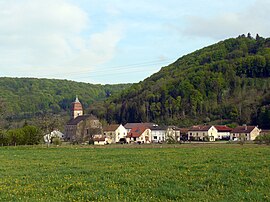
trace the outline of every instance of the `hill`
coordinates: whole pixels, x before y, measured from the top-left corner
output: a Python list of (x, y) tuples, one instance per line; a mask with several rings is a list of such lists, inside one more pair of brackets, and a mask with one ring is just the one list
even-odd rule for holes
[(12, 78), (2, 77), (0, 80), (0, 100), (3, 106), (1, 106), (2, 110), (5, 109), (4, 114), (10, 121), (15, 120), (20, 120), (25, 118), (29, 118), (50, 113), (57, 114), (61, 113), (66, 114), (69, 110), (70, 105), (74, 100), (77, 94), (84, 107), (91, 105), (94, 101), (103, 100), (110, 96), (115, 94), (130, 86), (130, 84), (106, 85), (97, 85), (66, 80), (47, 79), (25, 78)]
[(120, 95), (111, 97), (104, 105), (92, 106), (91, 111), (101, 117), (106, 118), (108, 122), (137, 122), (152, 121), (161, 124), (173, 124), (181, 126), (187, 126), (198, 123), (207, 123), (212, 122), (216, 123), (257, 124), (264, 128), (270, 128), (270, 38), (264, 38), (257, 35), (255, 39), (250, 36), (242, 35), (238, 37), (225, 40), (182, 57), (175, 62), (163, 68), (158, 72), (141, 82), (133, 85), (129, 88), (123, 91)]

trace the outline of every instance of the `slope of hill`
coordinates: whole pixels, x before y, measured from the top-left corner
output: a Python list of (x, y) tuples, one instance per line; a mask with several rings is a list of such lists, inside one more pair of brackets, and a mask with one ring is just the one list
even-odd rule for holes
[(76, 95), (78, 95), (80, 100), (85, 107), (87, 107), (95, 101), (99, 100), (103, 100), (110, 96), (115, 94), (130, 86), (130, 84), (108, 85), (97, 85), (64, 80), (47, 79), (25, 78), (12, 78), (2, 77), (0, 80), (0, 101), (4, 103), (5, 113), (6, 117), (13, 119), (20, 119), (48, 113), (56, 113), (69, 111), (70, 103), (74, 101)]
[(153, 121), (162, 124), (174, 124), (182, 126), (186, 126), (197, 123), (208, 122), (235, 123), (240, 124), (258, 124), (264, 128), (270, 127), (270, 38), (265, 39), (257, 35), (255, 39), (250, 36), (241, 35), (237, 38), (232, 38), (194, 52), (182, 57), (172, 64), (163, 68), (158, 72), (141, 82), (133, 85), (129, 89), (125, 90), (119, 95), (109, 99), (101, 110), (100, 104), (98, 112), (93, 105), (91, 111), (106, 119), (110, 122), (130, 122)]

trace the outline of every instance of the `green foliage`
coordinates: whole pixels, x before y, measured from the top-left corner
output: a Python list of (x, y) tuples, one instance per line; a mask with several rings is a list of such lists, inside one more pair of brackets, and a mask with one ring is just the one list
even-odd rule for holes
[(270, 127), (270, 113), (267, 106), (270, 105), (270, 53), (269, 49), (270, 39), (265, 39), (257, 35), (256, 39), (242, 35), (237, 38), (232, 38), (194, 52), (182, 57), (172, 64), (162, 68), (159, 72), (154, 74), (140, 83), (134, 84), (128, 89), (123, 91), (120, 95), (112, 97), (102, 105), (105, 107), (99, 111), (98, 116), (110, 122), (156, 122), (162, 124), (170, 124), (174, 123), (183, 126), (205, 122), (207, 116), (210, 121), (226, 120), (227, 123), (234, 123), (241, 124), (245, 123), (258, 125), (263, 128)]
[(269, 155), (270, 147), (266, 146), (228, 144), (204, 145), (184, 144), (180, 145), (137, 145), (121, 145), (116, 148), (108, 146), (101, 148), (72, 145), (65, 147), (0, 147), (0, 158), (1, 166), (0, 173), (1, 179), (0, 184), (1, 190), (0, 201), (121, 201), (269, 201), (270, 174), (269, 170), (270, 160)]
[(0, 131), (0, 145), (4, 146), (11, 145), (15, 146), (18, 145), (35, 145), (40, 143), (42, 138), (42, 135), (40, 131), (37, 127), (33, 126), (28, 126), (28, 125), (18, 129), (13, 129), (6, 131)]
[(258, 144), (265, 144), (270, 145), (270, 134), (263, 134), (258, 136), (257, 136), (254, 141)]
[[(50, 113), (51, 114), (58, 114), (66, 112), (69, 112), (70, 105), (74, 100), (77, 94), (85, 109), (87, 109), (94, 101), (103, 100), (118, 93), (122, 90), (130, 86), (129, 84), (107, 85), (98, 85), (64, 80), (46, 79), (24, 78), (14, 78), (0, 77), (0, 116), (5, 109), (5, 116), (9, 121), (25, 119)], [(1, 105), (5, 102), (5, 107)]]
[(171, 136), (170, 136), (166, 139), (166, 143), (169, 144), (176, 144), (177, 142), (175, 138)]
[(61, 138), (55, 137), (52, 139), (52, 144), (58, 146), (62, 144), (61, 140), (59, 139)]

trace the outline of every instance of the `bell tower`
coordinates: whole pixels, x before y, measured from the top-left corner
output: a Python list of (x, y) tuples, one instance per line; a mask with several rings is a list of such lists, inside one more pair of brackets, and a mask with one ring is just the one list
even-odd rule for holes
[(76, 100), (72, 103), (71, 110), (71, 117), (74, 119), (79, 116), (82, 116), (83, 114), (83, 110), (82, 105), (79, 100), (78, 97), (79, 96), (76, 96)]

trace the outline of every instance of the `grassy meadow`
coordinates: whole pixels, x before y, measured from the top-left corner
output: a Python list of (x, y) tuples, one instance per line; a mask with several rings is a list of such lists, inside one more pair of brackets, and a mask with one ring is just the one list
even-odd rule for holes
[(37, 147), (0, 147), (0, 201), (179, 201), (183, 200), (188, 201), (270, 201), (270, 147), (261, 145), (201, 144), (187, 144), (185, 145), (142, 145), (134, 146), (130, 145), (104, 146), (99, 147), (83, 146)]

